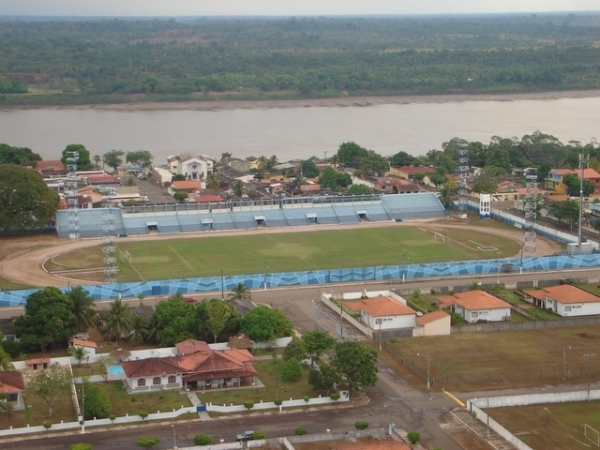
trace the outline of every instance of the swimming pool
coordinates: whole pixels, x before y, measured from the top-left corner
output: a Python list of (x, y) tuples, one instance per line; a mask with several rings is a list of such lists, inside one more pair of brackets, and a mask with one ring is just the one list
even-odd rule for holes
[(123, 374), (124, 372), (123, 367), (119, 365), (116, 365), (112, 366), (108, 366), (109, 375), (110, 374)]

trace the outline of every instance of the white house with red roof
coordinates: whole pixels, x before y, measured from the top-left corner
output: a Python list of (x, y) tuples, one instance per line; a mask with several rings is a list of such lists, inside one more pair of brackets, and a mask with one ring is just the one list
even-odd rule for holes
[(14, 410), (16, 411), (25, 409), (23, 394), (25, 390), (25, 385), (23, 376), (21, 372), (13, 370), (14, 371), (0, 371), (0, 393), (6, 396), (6, 401), (12, 404)]
[(350, 294), (344, 294), (344, 306), (349, 310), (359, 314), (359, 322), (366, 325), (374, 331), (380, 331), (411, 328), (415, 326), (416, 311), (406, 305), (406, 300), (396, 294), (389, 292), (384, 293), (376, 292), (364, 292), (357, 297)]
[(451, 308), (453, 312), (460, 314), (465, 321), (469, 323), (475, 323), (480, 321), (487, 322), (494, 322), (510, 320), (510, 305), (506, 302), (485, 291), (479, 290), (475, 290), (444, 296), (436, 296), (442, 308)]
[(567, 284), (545, 287), (538, 289), (532, 289), (524, 290), (526, 300), (529, 301), (539, 307), (550, 310), (560, 316), (567, 317), (594, 315), (600, 315), (600, 297), (571, 285)]

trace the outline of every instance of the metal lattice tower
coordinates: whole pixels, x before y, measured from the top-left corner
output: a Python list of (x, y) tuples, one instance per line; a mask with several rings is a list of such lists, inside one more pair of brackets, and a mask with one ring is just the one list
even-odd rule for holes
[(66, 166), (68, 171), (67, 178), (65, 185), (65, 198), (67, 203), (68, 213), (68, 219), (69, 239), (79, 239), (79, 214), (78, 199), (77, 195), (78, 187), (77, 164), (79, 159), (79, 152), (66, 152)]
[(116, 254), (116, 247), (114, 241), (114, 235), (116, 230), (114, 212), (110, 206), (105, 206), (103, 210), (103, 220), (102, 227), (104, 235), (104, 243), (103, 247), (104, 259), (104, 278), (106, 283), (115, 283), (119, 269), (117, 265)]
[(464, 218), (467, 210), (467, 186), (469, 174), (468, 153), (468, 143), (464, 140), (460, 140), (458, 143), (458, 173), (460, 177), (458, 192), (458, 209), (459, 209), (461, 218)]
[(525, 225), (524, 229), (525, 233), (524, 252), (524, 256), (531, 257), (535, 256), (536, 252), (536, 233), (534, 227), (536, 219), (538, 202), (537, 189), (537, 168), (527, 168), (525, 171), (526, 187), (525, 210)]

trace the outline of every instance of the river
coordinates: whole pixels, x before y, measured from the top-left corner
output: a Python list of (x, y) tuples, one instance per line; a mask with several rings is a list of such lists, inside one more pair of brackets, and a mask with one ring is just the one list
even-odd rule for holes
[(85, 145), (92, 155), (100, 155), (112, 149), (130, 151), (143, 149), (152, 152), (156, 163), (166, 163), (166, 156), (186, 152), (205, 154), (218, 159), (224, 151), (240, 157), (276, 154), (280, 161), (315, 156), (333, 155), (342, 142), (353, 141), (383, 155), (391, 155), (402, 150), (414, 155), (421, 155), (432, 149), (441, 149), (442, 143), (456, 137), (488, 143), (493, 135), (520, 138), (537, 130), (556, 136), (564, 143), (574, 139), (586, 143), (599, 136), (600, 112), (600, 97), (583, 98), (524, 99), (501, 101), (457, 101), (339, 107), (265, 107), (211, 110), (169, 109), (145, 110), (139, 109), (125, 110), (114, 107), (17, 109), (0, 110), (0, 142), (15, 146), (29, 147), (45, 159), (58, 159), (66, 145), (76, 142)]

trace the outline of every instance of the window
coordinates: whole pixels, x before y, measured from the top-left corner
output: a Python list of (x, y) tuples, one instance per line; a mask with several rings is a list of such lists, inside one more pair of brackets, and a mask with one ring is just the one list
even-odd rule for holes
[(8, 394), (8, 401), (10, 402), (14, 402), (18, 401), (18, 394), (16, 393), (12, 393)]
[(161, 378), (159, 377), (154, 377), (153, 380), (153, 385), (158, 385), (162, 384)]
[(145, 386), (146, 384), (146, 380), (144, 379), (139, 379), (138, 382), (138, 387), (141, 386)]
[(565, 306), (565, 312), (570, 312), (572, 308), (571, 308), (570, 304), (569, 306)]
[(176, 377), (172, 375), (168, 377), (168, 383), (172, 384), (175, 383), (176, 383)]

